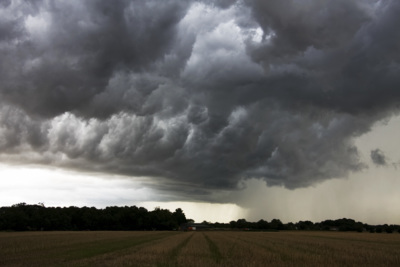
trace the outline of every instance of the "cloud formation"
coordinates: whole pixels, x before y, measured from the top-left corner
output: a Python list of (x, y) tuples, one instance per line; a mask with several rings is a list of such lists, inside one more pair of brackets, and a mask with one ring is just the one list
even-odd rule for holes
[(384, 152), (379, 149), (374, 149), (376, 150), (372, 150), (370, 155), (371, 159), (375, 165), (383, 166), (387, 165), (387, 161)]
[[(50, 164), (71, 168), (156, 178), (158, 187), (202, 198), (213, 190), (236, 189), (242, 179), (255, 178), (265, 180), (268, 185), (281, 185), (292, 189), (309, 186), (328, 179), (341, 177), (365, 167), (353, 142), (354, 138), (368, 132), (374, 123), (398, 112), (400, 96), (400, 50), (400, 34), (398, 30), (400, 5), (399, 1), (355, 0), (297, 1), (293, 0), (193, 1), (45, 1), (0, 1), (0, 159)], [(375, 161), (380, 154), (376, 152), (370, 156)]]

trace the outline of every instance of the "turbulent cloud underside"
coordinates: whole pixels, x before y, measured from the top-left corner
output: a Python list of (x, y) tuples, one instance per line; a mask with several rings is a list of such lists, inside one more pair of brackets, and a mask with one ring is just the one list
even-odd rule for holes
[[(178, 192), (201, 196), (214, 189), (235, 189), (242, 179), (257, 178), (265, 180), (268, 185), (282, 185), (288, 188), (305, 187), (327, 179), (342, 177), (365, 167), (353, 142), (354, 138), (368, 132), (375, 122), (398, 112), (400, 95), (400, 33), (397, 28), (400, 23), (400, 1), (316, 0), (224, 1), (0, 1), (0, 156), (2, 160), (51, 164), (64, 167), (157, 178), (161, 186)], [(376, 164), (380, 154), (376, 151), (371, 157)]]
[(383, 166), (387, 164), (387, 162), (385, 154), (379, 149), (374, 149), (376, 150), (372, 150), (370, 156), (373, 163), (379, 166), (379, 165)]

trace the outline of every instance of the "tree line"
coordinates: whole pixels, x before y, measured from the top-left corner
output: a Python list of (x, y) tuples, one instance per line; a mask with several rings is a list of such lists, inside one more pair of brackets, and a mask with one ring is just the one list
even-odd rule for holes
[[(31, 205), (24, 203), (20, 203), (7, 207), (0, 207), (0, 231), (38, 231), (42, 230), (46, 231), (63, 230), (177, 230), (184, 224), (189, 224), (195, 221), (187, 219), (182, 209), (179, 208), (172, 212), (166, 209), (156, 208), (151, 212), (142, 207), (130, 206), (119, 207), (114, 206), (98, 209), (94, 207), (45, 207), (42, 203)], [(269, 222), (262, 219), (256, 222), (249, 222), (244, 219), (240, 219), (226, 223), (212, 223), (205, 221), (200, 224), (207, 229), (256, 230), (278, 231), (281, 230), (306, 230), (355, 231), (362, 232), (366, 231), (379, 233), (384, 232), (389, 233), (400, 232), (400, 226), (384, 224), (382, 225), (370, 225), (350, 219), (345, 218), (334, 220), (327, 220), (320, 222), (314, 223), (310, 221), (300, 221), (296, 223), (291, 222), (284, 224), (278, 219), (274, 219)]]
[(119, 207), (115, 206), (107, 207), (104, 209), (98, 209), (94, 207), (46, 207), (42, 204), (29, 205), (25, 203), (20, 203), (7, 207), (0, 207), (0, 230), (5, 231), (9, 230), (18, 231), (36, 231), (43, 230), (47, 231), (60, 230), (169, 230), (178, 229), (179, 226), (187, 221), (186, 217), (181, 208), (176, 209), (173, 213), (165, 209), (155, 208), (152, 212), (142, 207), (130, 206)]
[(334, 220), (325, 220), (320, 222), (314, 223), (310, 221), (300, 221), (296, 223), (291, 222), (284, 224), (278, 219), (274, 219), (269, 222), (262, 219), (257, 222), (248, 222), (244, 219), (239, 219), (236, 221), (232, 221), (228, 224), (223, 224), (215, 223), (215, 224), (204, 222), (202, 223), (207, 224), (211, 227), (222, 228), (240, 229), (253, 230), (299, 230), (322, 231), (352, 231), (363, 232), (367, 231), (373, 233), (380, 233), (384, 232), (388, 233), (399, 232), (400, 234), (400, 225), (390, 225), (386, 224), (380, 225), (371, 225), (346, 218)]

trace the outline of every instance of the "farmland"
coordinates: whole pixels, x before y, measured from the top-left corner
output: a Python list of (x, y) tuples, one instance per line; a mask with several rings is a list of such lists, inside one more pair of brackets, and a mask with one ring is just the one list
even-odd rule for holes
[(134, 232), (130, 231), (87, 231), (77, 232), (0, 232), (0, 266), (269, 266), (360, 266), (400, 266), (400, 234), (353, 233), (308, 231), (266, 232), (218, 231), (191, 232), (163, 231)]

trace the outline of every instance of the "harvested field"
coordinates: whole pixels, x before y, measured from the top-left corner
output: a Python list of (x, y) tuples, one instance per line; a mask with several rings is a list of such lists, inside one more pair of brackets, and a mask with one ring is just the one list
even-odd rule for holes
[(0, 266), (400, 266), (400, 234), (342, 233), (336, 232), (268, 232), (209, 231), (199, 232), (106, 232), (34, 232), (0, 233)]

